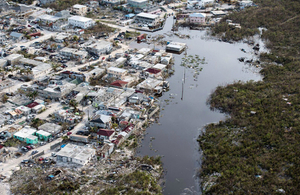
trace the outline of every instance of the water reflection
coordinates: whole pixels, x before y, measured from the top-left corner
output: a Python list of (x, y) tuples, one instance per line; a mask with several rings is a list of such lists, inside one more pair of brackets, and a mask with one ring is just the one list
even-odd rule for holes
[[(170, 83), (170, 91), (167, 92), (160, 98), (161, 108), (159, 123), (153, 125), (147, 129), (147, 134), (142, 142), (142, 146), (138, 150), (138, 155), (147, 155), (151, 156), (162, 155), (163, 157), (164, 169), (166, 170), (165, 181), (164, 194), (200, 194), (199, 189), (199, 184), (195, 175), (200, 166), (200, 153), (198, 145), (196, 141), (202, 127), (209, 123), (216, 122), (225, 118), (223, 114), (211, 111), (206, 103), (207, 99), (217, 86), (224, 85), (237, 81), (260, 80), (261, 76), (258, 73), (258, 69), (240, 62), (237, 59), (241, 57), (251, 58), (255, 58), (252, 48), (253, 47), (244, 43), (239, 43), (231, 44), (222, 42), (207, 36), (206, 31), (192, 31), (185, 29), (181, 29), (180, 33), (190, 35), (191, 39), (181, 39), (175, 36), (166, 37), (165, 40), (170, 40), (187, 43), (188, 47), (188, 55), (198, 55), (206, 58), (207, 64), (203, 65), (203, 70), (195, 81), (193, 77), (194, 71), (187, 69), (184, 87), (184, 97), (181, 101), (181, 91), (183, 72), (183, 67), (180, 66), (180, 61), (184, 54), (175, 55), (175, 73), (172, 77), (168, 79)], [(172, 19), (169, 18), (163, 31), (159, 31), (152, 34), (153, 35), (169, 33), (172, 25)], [(153, 45), (132, 43), (131, 48), (143, 48), (141, 47), (153, 48)], [(242, 52), (240, 48), (244, 48), (247, 52)], [(150, 139), (150, 137), (155, 137), (155, 139)]]

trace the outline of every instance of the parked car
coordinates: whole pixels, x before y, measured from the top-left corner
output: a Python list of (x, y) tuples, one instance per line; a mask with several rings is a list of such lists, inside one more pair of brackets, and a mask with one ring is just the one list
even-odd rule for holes
[(37, 160), (39, 161), (43, 161), (44, 159), (45, 158), (41, 157)]
[(35, 151), (32, 151), (31, 155), (37, 154), (38, 152), (38, 150), (33, 150)]
[(27, 149), (30, 150), (32, 149), (31, 146), (26, 146)]
[(22, 160), (21, 162), (22, 164), (26, 164), (30, 161), (26, 159), (24, 160)]
[(21, 150), (25, 152), (28, 152), (28, 149), (27, 148), (23, 146), (22, 148), (21, 146)]
[(56, 157), (57, 156), (56, 153), (52, 152), (51, 156)]
[(68, 132), (67, 135), (71, 135), (72, 133), (73, 132)]

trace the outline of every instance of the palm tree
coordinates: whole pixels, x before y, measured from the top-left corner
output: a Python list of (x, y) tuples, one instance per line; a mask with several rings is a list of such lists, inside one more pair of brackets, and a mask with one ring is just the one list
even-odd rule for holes
[(37, 96), (38, 96), (38, 92), (37, 91), (32, 91), (34, 92), (30, 93), (29, 97), (30, 96), (34, 101)]
[(70, 99), (69, 105), (75, 108), (74, 109), (76, 112), (77, 110), (78, 102), (74, 99), (72, 99), (71, 101)]
[(58, 64), (52, 63), (52, 70), (55, 72), (57, 72), (57, 68), (60, 66)]

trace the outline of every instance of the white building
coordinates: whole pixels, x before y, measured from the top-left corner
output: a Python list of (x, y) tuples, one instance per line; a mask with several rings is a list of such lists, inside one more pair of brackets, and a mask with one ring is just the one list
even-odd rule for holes
[(93, 21), (91, 18), (88, 18), (80, 16), (73, 16), (69, 18), (68, 19), (68, 24), (74, 26), (79, 27), (85, 29), (86, 29), (95, 25), (94, 19)]
[(83, 16), (84, 15), (87, 13), (87, 6), (78, 4), (74, 4), (76, 5), (73, 5), (72, 9), (72, 13)]
[(107, 73), (109, 77), (115, 77), (121, 79), (127, 74), (127, 70), (120, 68), (114, 67), (110, 67), (107, 69)]
[(49, 86), (41, 91), (40, 95), (47, 98), (47, 97), (52, 98), (60, 98), (70, 93), (76, 86), (75, 84), (67, 82), (63, 82), (63, 84), (61, 85), (47, 85)]
[(204, 7), (208, 6), (212, 6), (215, 2), (215, 0), (200, 0), (198, 4), (200, 6)]
[(159, 16), (157, 15), (146, 13), (141, 13), (137, 14), (137, 15), (135, 19), (135, 22), (138, 23), (148, 24), (155, 25), (157, 24), (159, 20)]
[(61, 18), (56, 16), (45, 14), (41, 15), (38, 17), (39, 20), (45, 23), (50, 23), (48, 24), (53, 23), (54, 23)]
[(92, 70), (88, 72), (84, 73), (85, 77), (85, 79), (87, 82), (91, 79), (89, 78), (100, 76), (100, 75), (105, 73), (105, 69), (100, 68), (96, 67), (98, 68), (95, 68)]
[(112, 49), (112, 43), (107, 41), (101, 40), (97, 42), (86, 47), (86, 50), (91, 53), (96, 55), (99, 56), (102, 54), (106, 54), (110, 52)]
[(80, 58), (83, 59), (87, 57), (88, 54), (89, 53), (83, 50), (80, 50), (72, 48), (68, 48), (66, 47), (60, 50), (60, 55), (70, 58), (74, 58), (76, 59)]
[(95, 149), (87, 147), (88, 146), (81, 146), (72, 144), (68, 144), (63, 148), (56, 154), (57, 156), (57, 162), (68, 162), (77, 164), (82, 166), (88, 163), (95, 154)]
[(253, 1), (249, 0), (242, 0), (244, 1), (240, 1), (239, 4), (240, 6), (244, 7), (248, 7), (253, 5)]

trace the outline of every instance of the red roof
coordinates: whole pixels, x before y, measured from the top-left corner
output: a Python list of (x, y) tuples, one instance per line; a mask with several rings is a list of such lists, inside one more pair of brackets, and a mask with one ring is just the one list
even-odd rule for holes
[(121, 131), (123, 131), (127, 133), (128, 133), (133, 130), (134, 126), (134, 124), (132, 124), (126, 127)]
[(157, 74), (157, 73), (161, 72), (161, 70), (153, 68), (148, 68), (146, 71), (153, 74)]
[(99, 129), (97, 133), (98, 135), (107, 136), (109, 137), (110, 136), (114, 133), (114, 130), (103, 129)]
[(121, 121), (120, 124), (127, 125), (128, 125), (128, 122), (126, 121)]
[(62, 72), (62, 74), (71, 74), (73, 73), (69, 71), (66, 71)]
[(121, 80), (118, 80), (113, 82), (109, 85), (111, 85), (117, 87), (121, 87), (121, 88), (127, 84), (129, 83)]
[(40, 104), (36, 102), (33, 102), (29, 104), (25, 107), (32, 108), (36, 106)]
[(117, 145), (119, 144), (119, 140), (115, 139), (117, 140), (112, 140), (111, 142)]
[(30, 36), (40, 36), (41, 34), (41, 32), (35, 32), (37, 33), (32, 33), (28, 35)]

